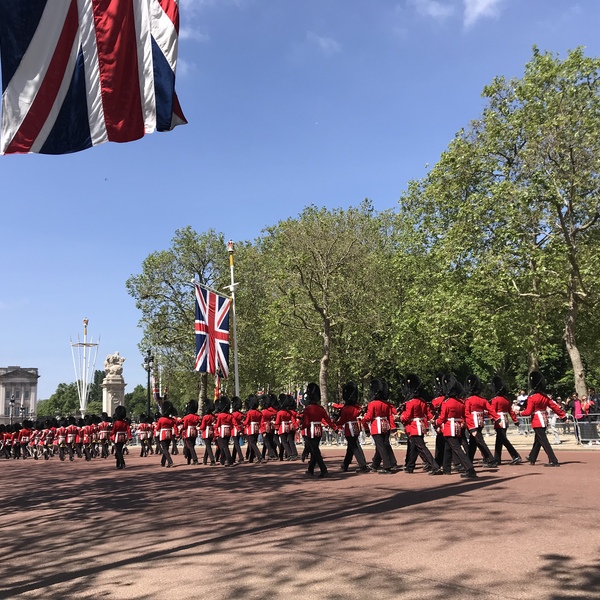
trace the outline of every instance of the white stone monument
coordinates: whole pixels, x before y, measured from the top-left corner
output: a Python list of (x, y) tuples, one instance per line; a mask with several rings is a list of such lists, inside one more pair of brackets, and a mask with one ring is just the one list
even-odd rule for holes
[(112, 416), (117, 406), (124, 405), (124, 392), (126, 384), (123, 377), (123, 364), (125, 358), (119, 356), (119, 352), (115, 352), (114, 354), (108, 355), (104, 363), (106, 375), (101, 385), (103, 390), (102, 395), (102, 410), (110, 416)]

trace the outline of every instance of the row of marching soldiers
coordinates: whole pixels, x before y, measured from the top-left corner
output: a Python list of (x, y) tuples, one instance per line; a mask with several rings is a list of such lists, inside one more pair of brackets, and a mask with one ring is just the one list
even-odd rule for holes
[[(171, 451), (180, 437), (184, 443), (184, 456), (188, 464), (199, 464), (196, 448), (197, 437), (201, 437), (204, 444), (203, 464), (232, 466), (245, 460), (259, 464), (273, 459), (296, 461), (299, 457), (295, 442), (297, 431), (304, 439), (303, 462), (310, 456), (306, 473), (313, 476), (317, 465), (323, 478), (328, 473), (319, 448), (324, 426), (343, 431), (348, 448), (340, 468), (347, 472), (353, 459), (357, 461), (359, 473), (375, 472), (386, 474), (400, 470), (390, 442), (390, 435), (397, 427), (397, 418), (404, 426), (409, 441), (403, 471), (413, 473), (419, 456), (431, 475), (451, 474), (453, 470), (460, 471), (465, 478), (477, 477), (472, 461), (478, 448), (485, 466), (496, 467), (501, 463), (503, 447), (510, 453), (512, 466), (524, 462), (506, 436), (510, 421), (517, 423), (505, 384), (500, 377), (493, 377), (494, 397), (489, 401), (481, 395), (483, 385), (476, 375), (470, 375), (462, 386), (452, 374), (439, 375), (434, 382), (435, 398), (429, 403), (423, 399), (424, 392), (418, 375), (408, 374), (403, 380), (402, 390), (404, 399), (399, 412), (390, 400), (389, 387), (383, 379), (373, 379), (370, 384), (368, 405), (361, 405), (357, 385), (350, 381), (343, 388), (344, 404), (335, 423), (322, 406), (319, 386), (313, 383), (308, 384), (303, 406), (298, 407), (293, 397), (286, 395), (249, 396), (243, 413), (241, 399), (223, 397), (203, 405), (203, 417), (198, 415), (198, 402), (188, 402), (185, 416), (179, 419), (171, 402), (165, 400), (155, 421), (142, 414), (137, 432), (141, 446), (141, 456), (148, 456), (155, 440), (162, 466), (172, 467)], [(96, 453), (106, 458), (112, 441), (118, 468), (124, 468), (125, 443), (133, 438), (124, 407), (118, 406), (111, 422), (104, 413), (101, 419), (90, 416), (78, 427), (73, 417), (61, 421), (56, 428), (51, 420), (34, 426), (27, 421), (10, 432), (0, 425), (0, 440), (6, 457), (32, 454), (37, 459), (41, 454), (47, 459), (57, 448), (61, 459), (83, 454), (89, 461)], [(546, 382), (541, 373), (534, 371), (530, 376), (531, 394), (521, 416), (531, 416), (535, 439), (527, 461), (534, 465), (542, 447), (550, 460), (545, 466), (559, 466), (545, 433), (548, 407), (563, 420), (567, 415), (545, 394)], [(358, 439), (362, 431), (372, 436), (376, 450), (369, 466)], [(494, 422), (496, 437), (494, 452), (489, 449), (481, 434), (487, 417)], [(424, 439), (431, 423), (436, 431), (435, 455), (427, 448)], [(247, 441), (245, 459), (241, 449), (242, 436)], [(262, 450), (258, 447), (259, 435), (263, 443)]]
[[(24, 420), (22, 424), (16, 423), (12, 425), (0, 424), (0, 455), (7, 459), (24, 459), (31, 458), (48, 460), (57, 454), (62, 462), (68, 458), (72, 462), (75, 457), (84, 458), (88, 461), (97, 456), (107, 459), (111, 452), (111, 445), (121, 441), (125, 443), (131, 437), (128, 423), (123, 432), (115, 429), (115, 418), (111, 419), (105, 412), (101, 416), (91, 415), (78, 419), (72, 416), (59, 419), (54, 418), (41, 421)], [(118, 407), (115, 416), (120, 415), (124, 417), (124, 407)]]
[[(424, 464), (424, 469), (434, 475), (450, 474), (456, 470), (465, 478), (477, 477), (473, 462), (477, 449), (482, 453), (484, 466), (495, 467), (501, 464), (503, 448), (509, 452), (511, 465), (521, 464), (523, 459), (509, 441), (507, 433), (510, 422), (517, 423), (506, 385), (500, 377), (493, 377), (494, 397), (489, 401), (482, 396), (482, 383), (476, 375), (468, 376), (463, 387), (451, 373), (437, 376), (434, 384), (435, 398), (429, 403), (423, 399), (424, 391), (418, 375), (410, 374), (402, 379), (404, 400), (399, 412), (390, 400), (389, 387), (383, 379), (373, 379), (370, 384), (368, 405), (361, 406), (357, 385), (350, 381), (343, 388), (343, 405), (335, 423), (320, 403), (321, 399), (319, 385), (309, 383), (302, 407), (297, 407), (293, 397), (285, 395), (250, 396), (246, 401), (246, 411), (242, 413), (242, 401), (235, 396), (231, 402), (225, 397), (203, 404), (203, 417), (197, 415), (198, 404), (194, 401), (187, 404), (186, 413), (179, 426), (184, 443), (184, 456), (188, 464), (199, 464), (195, 446), (198, 435), (204, 442), (203, 464), (215, 465), (217, 461), (226, 466), (244, 462), (240, 441), (242, 437), (247, 441), (246, 460), (259, 464), (269, 460), (295, 460), (299, 458), (295, 443), (296, 434), (300, 432), (304, 440), (302, 460), (310, 457), (306, 473), (313, 476), (317, 465), (323, 478), (328, 473), (319, 448), (324, 426), (343, 431), (347, 444), (346, 454), (340, 467), (346, 473), (353, 459), (358, 463), (358, 473), (376, 472), (386, 474), (400, 470), (390, 442), (390, 435), (397, 427), (397, 418), (403, 425), (408, 438), (408, 446), (403, 471), (413, 474), (419, 456)], [(545, 393), (546, 381), (537, 370), (530, 375), (531, 394), (521, 416), (531, 416), (536, 439), (526, 460), (534, 465), (542, 447), (550, 460), (545, 466), (555, 466), (559, 464), (546, 437), (547, 409), (554, 410), (562, 420), (567, 416)], [(165, 402), (155, 428), (161, 447), (161, 464), (168, 467), (173, 464), (169, 449), (178, 428), (172, 403)], [(376, 450), (372, 461), (368, 466), (358, 436), (363, 432), (372, 436)], [(482, 435), (485, 419), (492, 419), (496, 433), (494, 452), (489, 449)], [(424, 439), (431, 423), (436, 432), (435, 457), (427, 447)], [(257, 444), (261, 437), (263, 444), (262, 451)]]

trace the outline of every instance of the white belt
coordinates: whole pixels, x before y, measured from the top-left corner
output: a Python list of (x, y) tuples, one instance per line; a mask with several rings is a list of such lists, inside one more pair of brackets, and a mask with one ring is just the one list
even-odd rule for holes
[(545, 412), (540, 411), (536, 411), (536, 413), (541, 423), (542, 428), (547, 426), (547, 413)]
[(413, 422), (416, 423), (418, 435), (420, 436), (423, 435), (422, 421), (424, 420), (423, 418), (415, 417), (414, 419), (413, 417)]
[(507, 413), (503, 412), (499, 412), (498, 414), (500, 418), (500, 427), (506, 429), (507, 427), (508, 422), (506, 416)]
[[(320, 437), (322, 436), (322, 424), (321, 420), (316, 422), (310, 422), (310, 436), (311, 438)], [(315, 435), (315, 434), (318, 430), (319, 435)]]
[(462, 419), (458, 418), (450, 418), (451, 432), (452, 437), (456, 437), (456, 428), (458, 425), (459, 431), (462, 426)]
[(472, 414), (474, 422), (475, 427), (478, 428), (484, 424), (484, 414), (483, 412), (479, 412), (475, 411), (477, 412), (472, 412)]
[(346, 424), (350, 433), (351, 436), (355, 436), (359, 434), (359, 430), (358, 421), (348, 421)]

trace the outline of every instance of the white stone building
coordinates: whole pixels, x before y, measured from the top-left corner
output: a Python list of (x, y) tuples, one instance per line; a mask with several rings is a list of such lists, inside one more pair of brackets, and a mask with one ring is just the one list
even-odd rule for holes
[(38, 368), (24, 368), (17, 366), (8, 367), (0, 367), (0, 423), (20, 422), (26, 418), (34, 420), (36, 415)]

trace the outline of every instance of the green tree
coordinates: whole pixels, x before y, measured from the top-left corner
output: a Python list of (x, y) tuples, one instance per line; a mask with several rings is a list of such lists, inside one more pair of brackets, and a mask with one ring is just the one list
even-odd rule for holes
[(578, 345), (578, 317), (593, 309), (598, 300), (598, 282), (594, 266), (598, 258), (598, 183), (600, 144), (599, 60), (585, 57), (581, 48), (570, 53), (565, 60), (535, 51), (522, 79), (508, 81), (498, 77), (483, 91), (488, 103), (482, 117), (466, 131), (461, 131), (424, 181), (413, 185), (401, 202), (401, 216), (410, 219), (414, 227), (424, 230), (423, 241), (426, 253), (441, 267), (448, 314), (464, 324), (462, 337), (472, 356), (479, 354), (488, 367), (499, 368), (503, 357), (514, 356), (519, 342), (527, 347), (529, 368), (536, 368), (543, 357), (555, 355), (557, 317), (562, 319), (564, 346), (570, 358), (577, 392), (586, 393), (584, 365)]
[[(212, 230), (199, 235), (189, 226), (175, 232), (171, 248), (150, 254), (143, 262), (141, 274), (130, 276), (126, 283), (128, 293), (136, 300), (136, 306), (141, 312), (140, 325), (143, 331), (143, 338), (139, 346), (142, 354), (151, 347), (162, 369), (163, 379), (170, 387), (170, 380), (178, 377), (178, 385), (187, 394), (194, 388), (201, 399), (206, 397), (207, 377), (201, 377), (194, 370), (195, 352), (194, 325), (195, 315), (193, 278), (197, 277), (200, 283), (221, 290), (225, 287), (228, 270), (226, 246), (223, 235)], [(185, 376), (185, 384), (180, 380)]]
[(37, 412), (38, 416), (49, 417), (75, 415), (79, 410), (79, 400), (76, 382), (70, 383), (62, 383), (58, 384), (56, 391), (51, 395), (49, 399), (39, 402), (37, 406)]
[(366, 368), (361, 358), (369, 354), (363, 351), (373, 347), (367, 342), (390, 325), (382, 321), (386, 297), (380, 264), (385, 254), (387, 240), (384, 216), (377, 216), (370, 203), (365, 201), (359, 208), (329, 210), (312, 206), (306, 208), (297, 219), (289, 219), (266, 229), (265, 235), (260, 241), (260, 250), (271, 278), (270, 297), (266, 310), (270, 325), (269, 338), (277, 343), (271, 348), (279, 353), (274, 357), (276, 365), (287, 362), (296, 373), (315, 374), (317, 365), (323, 403), (327, 402), (331, 360), (335, 357), (339, 376)]

